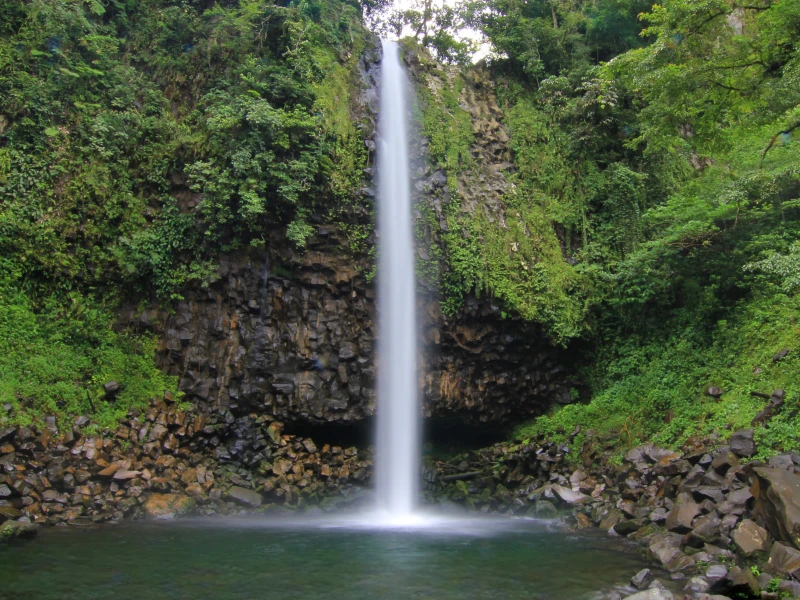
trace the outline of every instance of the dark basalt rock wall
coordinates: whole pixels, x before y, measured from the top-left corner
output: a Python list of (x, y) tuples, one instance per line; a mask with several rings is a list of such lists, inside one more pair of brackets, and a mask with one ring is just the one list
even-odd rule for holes
[[(359, 421), (375, 413), (375, 358), (376, 324), (375, 289), (366, 276), (374, 267), (374, 256), (350, 248), (344, 231), (315, 214), (316, 231), (303, 251), (296, 250), (280, 228), (265, 233), (266, 249), (220, 257), (217, 281), (205, 289), (188, 290), (172, 313), (129, 309), (122, 316), (122, 322), (155, 330), (161, 337), (157, 360), (165, 370), (180, 377), (180, 386), (190, 400), (241, 415), (256, 412), (287, 421), (315, 423)], [(425, 416), (453, 417), (474, 422), (504, 423), (542, 412), (555, 402), (568, 402), (570, 384), (563, 355), (548, 345), (538, 325), (511, 318), (502, 319), (498, 308), (487, 301), (470, 300), (455, 318), (442, 317), (435, 288), (420, 292), (417, 307), (421, 322), (420, 380)], [(497, 202), (506, 183), (493, 164), (508, 154), (494, 98), (485, 99), (486, 89), (475, 95), (483, 80), (479, 78), (464, 90), (464, 102), (474, 107), (477, 171), (462, 178), (466, 210)], [(380, 50), (379, 46), (366, 53), (362, 61), (362, 86), (353, 113), (368, 133), (366, 143), (371, 152), (375, 149)], [(415, 202), (429, 202), (437, 212), (442, 175), (425, 167), (424, 141), (414, 145)], [(362, 196), (346, 216), (349, 221), (373, 228), (374, 170), (364, 170)], [(365, 245), (368, 250), (377, 243), (373, 232)]]
[[(221, 258), (218, 280), (208, 288), (188, 292), (172, 314), (128, 311), (124, 317), (133, 325), (153, 327), (162, 334), (157, 359), (160, 367), (180, 377), (180, 386), (189, 400), (205, 402), (219, 410), (230, 410), (236, 414), (259, 412), (287, 421), (298, 420), (315, 423), (358, 421), (375, 413), (375, 293), (363, 274), (365, 265), (355, 264), (331, 230), (320, 227), (323, 234), (301, 255), (276, 242), (279, 252), (268, 261), (260, 255)], [(457, 319), (444, 320), (434, 299), (419, 299), (424, 341), (420, 354), (420, 376), (425, 416), (450, 416), (472, 421), (505, 422), (532, 414), (569, 397), (566, 372), (556, 351), (548, 346), (534, 326), (498, 316), (491, 304), (472, 301)], [(268, 267), (276, 261), (292, 276), (279, 276)]]

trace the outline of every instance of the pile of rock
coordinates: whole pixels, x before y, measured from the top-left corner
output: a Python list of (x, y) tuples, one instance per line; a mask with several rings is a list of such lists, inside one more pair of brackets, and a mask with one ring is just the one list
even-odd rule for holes
[[(429, 476), (429, 498), (439, 502), (459, 502), (482, 511), (550, 516), (567, 512), (579, 528), (594, 526), (640, 543), (674, 581), (681, 581), (689, 598), (712, 594), (737, 594), (741, 597), (800, 597), (800, 506), (800, 454), (786, 454), (774, 457), (767, 464), (746, 461), (756, 453), (752, 429), (736, 431), (725, 445), (713, 447), (719, 440), (700, 441), (677, 452), (647, 445), (629, 450), (621, 466), (610, 465), (600, 439), (587, 443), (579, 461), (567, 461), (571, 446), (545, 443), (520, 446), (498, 445), (456, 465), (439, 465), (439, 471)], [(662, 590), (634, 596), (637, 600), (666, 597), (671, 593)]]
[(55, 419), (47, 419), (45, 428), (13, 427), (0, 429), (0, 523), (11, 521), (59, 525), (80, 525), (146, 516), (166, 518), (197, 512), (204, 514), (233, 514), (249, 509), (318, 507), (325, 511), (357, 498), (370, 475), (372, 463), (366, 452), (326, 445), (318, 449), (312, 440), (285, 434), (281, 423), (266, 415), (237, 417), (230, 413), (184, 412), (170, 397), (152, 402), (150, 408), (141, 414), (131, 413), (114, 432), (99, 433), (86, 417), (78, 417), (70, 428), (58, 430)]

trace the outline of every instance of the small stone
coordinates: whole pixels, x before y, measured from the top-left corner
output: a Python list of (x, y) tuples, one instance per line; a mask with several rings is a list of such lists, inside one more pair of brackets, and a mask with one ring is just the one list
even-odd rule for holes
[(665, 589), (653, 588), (626, 597), (625, 600), (674, 600), (674, 597), (672, 593)]
[(643, 569), (635, 575), (631, 580), (631, 585), (640, 590), (643, 590), (648, 588), (650, 584), (654, 581), (654, 577), (649, 569)]
[(613, 532), (623, 537), (625, 537), (639, 530), (642, 526), (642, 522), (637, 520), (624, 520), (615, 524), (611, 529)]
[(712, 588), (711, 583), (704, 578), (705, 577), (697, 576), (691, 578), (684, 587), (684, 591), (697, 594), (703, 594), (707, 592)]
[(114, 473), (113, 478), (115, 480), (128, 480), (133, 479), (141, 475), (141, 471), (133, 471), (126, 469), (119, 469)]
[(711, 464), (711, 468), (718, 474), (723, 475), (731, 468), (739, 465), (739, 461), (736, 455), (728, 449), (724, 449), (715, 456)]
[(562, 486), (555, 484), (550, 486), (553, 492), (559, 496), (561, 500), (569, 504), (582, 504), (591, 500), (591, 497)]
[(722, 579), (726, 577), (728, 572), (727, 568), (723, 565), (710, 565), (706, 571), (705, 576), (709, 579), (714, 580), (718, 580)]
[(591, 523), (589, 517), (582, 513), (578, 513), (574, 516), (576, 517), (577, 527), (580, 529), (584, 529), (590, 527)]

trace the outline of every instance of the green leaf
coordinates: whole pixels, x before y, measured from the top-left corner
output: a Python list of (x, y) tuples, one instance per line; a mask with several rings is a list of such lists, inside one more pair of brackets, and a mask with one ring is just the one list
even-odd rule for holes
[(53, 137), (57, 136), (60, 132), (55, 128), (51, 127), (49, 127), (44, 130), (45, 135), (49, 137)]

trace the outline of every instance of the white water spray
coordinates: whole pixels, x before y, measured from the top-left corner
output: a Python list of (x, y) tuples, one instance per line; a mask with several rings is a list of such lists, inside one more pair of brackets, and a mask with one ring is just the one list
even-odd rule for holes
[(378, 291), (379, 329), (378, 354), (378, 392), (376, 458), (377, 499), (379, 508), (388, 520), (395, 522), (411, 521), (417, 501), (420, 460), (420, 412), (417, 397), (416, 352), (415, 286), (408, 149), (409, 145), (406, 101), (411, 87), (401, 65), (399, 47), (395, 42), (383, 41), (382, 77), (379, 122), (380, 143), (378, 157), (378, 221), (379, 243)]

